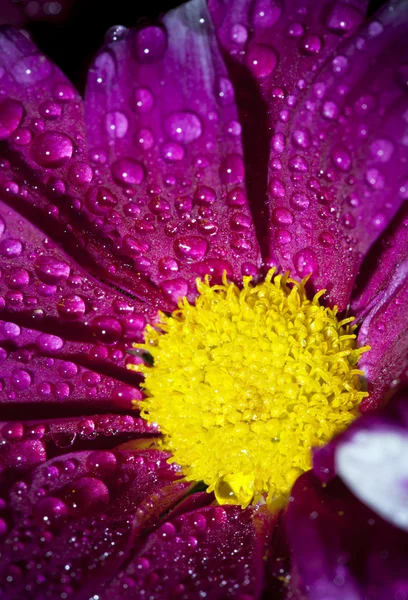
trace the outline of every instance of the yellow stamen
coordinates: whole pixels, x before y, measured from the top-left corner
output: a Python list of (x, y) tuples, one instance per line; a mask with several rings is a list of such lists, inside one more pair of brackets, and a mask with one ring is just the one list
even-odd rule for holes
[(310, 302), (305, 293), (306, 278), (299, 282), (271, 270), (262, 284), (252, 285), (250, 277), (244, 277), (242, 289), (224, 278), (222, 285), (211, 286), (208, 278), (196, 281), (199, 295), (194, 306), (184, 298), (170, 317), (160, 312), (160, 324), (155, 327), (147, 326), (144, 343), (134, 345), (153, 356), (154, 365), (129, 365), (145, 375), (144, 387), (147, 397), (142, 403), (142, 416), (150, 423), (158, 423), (163, 434), (162, 447), (173, 452), (171, 461), (178, 462), (188, 480), (205, 482), (221, 504), (237, 503), (244, 507), (263, 498), (275, 506), (287, 494), (298, 475), (311, 467), (310, 448), (327, 442), (355, 418), (358, 405), (367, 393), (361, 389), (360, 372), (356, 367), (359, 357), (370, 348), (356, 348), (353, 319), (336, 320), (337, 307), (330, 309), (319, 305), (320, 291)]

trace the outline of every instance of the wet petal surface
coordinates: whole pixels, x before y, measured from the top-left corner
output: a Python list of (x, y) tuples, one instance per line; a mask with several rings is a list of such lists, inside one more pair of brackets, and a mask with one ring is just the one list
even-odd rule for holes
[[(407, 107), (401, 75), (403, 69), (406, 14), (403, 4), (390, 5), (359, 34), (339, 44), (343, 35), (352, 33), (362, 20), (363, 3), (323, 5), (321, 14), (304, 3), (291, 3), (290, 8), (283, 3), (240, 2), (236, 11), (226, 12), (227, 4), (213, 1), (212, 6), (221, 40), (230, 57), (239, 89), (239, 81), (255, 79), (259, 105), (271, 130), (269, 166), (264, 168), (269, 177), (269, 205), (259, 218), (269, 218), (269, 230), (264, 232), (271, 260), (301, 277), (313, 271), (314, 286), (328, 288), (330, 301), (343, 308), (347, 305), (362, 256), (393, 216), (401, 203), (406, 155), (404, 115)], [(315, 74), (330, 54), (330, 59), (320, 73)], [(236, 99), (241, 104), (239, 91)], [(389, 55), (397, 57), (390, 62)]]
[(257, 241), (246, 198), (244, 166), (233, 89), (219, 51), (205, 4), (195, 0), (166, 15), (162, 26), (151, 26), (144, 29), (108, 33), (106, 46), (96, 59), (90, 73), (86, 96), (86, 115), (91, 151), (99, 178), (108, 185), (115, 186), (115, 199), (104, 209), (96, 196), (88, 199), (89, 210), (110, 224), (113, 204), (117, 221), (113, 232), (122, 250), (146, 277), (150, 277), (171, 301), (184, 294), (195, 295), (195, 278), (210, 272), (217, 281), (224, 271), (238, 279), (245, 274), (256, 274), (260, 261)]

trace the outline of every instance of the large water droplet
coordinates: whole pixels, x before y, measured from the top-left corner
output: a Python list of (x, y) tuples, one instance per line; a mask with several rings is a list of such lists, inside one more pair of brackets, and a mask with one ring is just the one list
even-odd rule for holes
[(252, 10), (251, 20), (254, 27), (272, 27), (280, 18), (282, 11), (281, 1), (277, 0), (255, 0)]
[(120, 323), (117, 319), (110, 317), (97, 317), (92, 321), (91, 326), (93, 334), (97, 340), (105, 344), (113, 344), (117, 342), (122, 336), (122, 328)]
[(167, 44), (167, 36), (164, 30), (157, 26), (150, 26), (136, 32), (134, 38), (134, 49), (135, 55), (138, 61), (144, 63), (151, 63), (156, 61), (162, 57), (166, 50)]
[(19, 101), (8, 98), (0, 102), (0, 140), (3, 140), (7, 138), (18, 128), (23, 116), (23, 105)]
[(294, 264), (297, 274), (302, 278), (312, 273), (317, 276), (318, 272), (318, 262), (316, 254), (312, 248), (306, 248), (296, 253), (293, 259)]
[(150, 112), (153, 108), (155, 103), (155, 99), (153, 95), (150, 90), (144, 87), (139, 87), (134, 90), (133, 105), (135, 112), (140, 113), (146, 113)]
[(34, 263), (34, 267), (39, 278), (39, 279), (45, 283), (53, 285), (60, 284), (66, 281), (70, 274), (70, 267), (66, 262), (49, 255), (39, 255)]
[(85, 303), (81, 297), (77, 295), (72, 295), (61, 298), (58, 304), (58, 311), (62, 319), (69, 321), (74, 321), (81, 318), (84, 314), (86, 308)]
[(197, 261), (203, 259), (208, 249), (208, 245), (206, 241), (202, 238), (195, 236), (184, 236), (186, 237), (179, 238), (175, 241), (174, 246), (175, 251), (178, 257), (183, 260), (189, 262)]
[(127, 116), (123, 112), (119, 111), (113, 111), (107, 113), (105, 117), (105, 127), (106, 131), (110, 138), (115, 139), (120, 139), (124, 137), (128, 131), (129, 123)]
[(54, 131), (47, 131), (35, 137), (31, 147), (31, 157), (39, 166), (49, 168), (56, 168), (61, 166), (67, 162), (72, 157), (73, 151), (73, 144), (70, 138), (62, 132)]
[(181, 111), (172, 113), (165, 118), (163, 123), (164, 129), (168, 136), (174, 141), (184, 143), (190, 143), (200, 137), (202, 133), (202, 123), (200, 118), (194, 113), (186, 111)]
[(263, 78), (269, 75), (275, 70), (278, 60), (278, 56), (275, 50), (269, 46), (257, 44), (250, 45), (247, 55), (247, 63), (255, 77)]
[(136, 185), (141, 183), (144, 178), (144, 170), (142, 164), (130, 158), (123, 158), (114, 162), (111, 169), (112, 171), (112, 175), (116, 183), (125, 187), (129, 185)]
[(163, 159), (169, 162), (176, 162), (181, 160), (184, 158), (185, 154), (184, 148), (180, 144), (169, 142), (162, 145), (160, 149), (161, 155)]
[(96, 215), (100, 215), (108, 213), (116, 206), (118, 201), (115, 195), (107, 188), (103, 186), (94, 186), (89, 189), (86, 195), (86, 203), (90, 211)]
[(18, 83), (26, 85), (31, 85), (39, 82), (49, 77), (52, 71), (52, 65), (48, 59), (44, 56), (39, 54), (32, 54), (34, 55), (24, 57), (13, 66), (13, 74)]
[(219, 170), (221, 182), (225, 184), (229, 184), (240, 183), (244, 180), (245, 176), (245, 169), (243, 161), (241, 156), (237, 154), (230, 154), (223, 160), (220, 166)]

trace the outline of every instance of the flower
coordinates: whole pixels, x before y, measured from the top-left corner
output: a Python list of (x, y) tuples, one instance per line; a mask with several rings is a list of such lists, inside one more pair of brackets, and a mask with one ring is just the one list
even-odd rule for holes
[[(408, 344), (406, 283), (408, 259), (406, 197), (406, 2), (392, 2), (363, 26), (364, 1), (328, 3), (209, 0), (210, 14), (202, 1), (194, 0), (165, 15), (161, 23), (133, 31), (120, 27), (109, 30), (106, 43), (91, 67), (84, 103), (60, 71), (22, 35), (6, 28), (0, 32), (0, 151), (1, 364), (0, 527), (0, 588), (5, 599), (231, 598), (374, 599), (404, 598), (407, 593), (407, 398), (403, 391), (378, 410), (404, 380)], [(196, 277), (212, 276), (211, 284), (251, 276), (260, 281), (261, 264), (264, 271), (274, 266), (300, 280), (311, 274), (309, 291), (328, 290), (324, 301), (346, 313), (350, 302), (358, 323), (358, 346), (371, 346), (357, 364), (365, 373), (369, 395), (360, 405), (361, 417), (330, 443), (314, 451), (314, 469), (297, 478), (286, 506), (275, 512), (261, 502), (244, 510), (235, 504), (217, 505), (213, 496), (186, 480), (166, 450), (153, 448), (159, 429), (134, 412), (132, 403), (141, 401), (140, 378), (125, 367), (140, 364), (140, 357), (127, 353), (134, 343), (143, 344), (146, 324), (157, 324), (157, 310), (170, 315), (182, 296), (194, 304)]]

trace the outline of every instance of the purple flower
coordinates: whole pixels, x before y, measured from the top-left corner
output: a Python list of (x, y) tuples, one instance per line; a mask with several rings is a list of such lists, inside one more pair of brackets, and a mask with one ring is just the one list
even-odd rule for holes
[[(79, 600), (273, 598), (323, 600), (402, 600), (408, 596), (408, 418), (408, 397), (402, 392), (379, 410), (405, 380), (408, 343), (408, 229), (407, 114), (407, 2), (390, 2), (371, 21), (364, 23), (365, 1), (331, 2), (256, 0), (194, 0), (167, 14), (161, 23), (134, 30), (112, 28), (90, 71), (84, 102), (61, 72), (21, 34), (7, 28), (0, 31), (0, 363), (1, 440), (0, 451), (0, 595), (8, 599), (74, 598)], [(142, 399), (141, 376), (126, 369), (141, 360), (128, 352), (134, 343), (143, 343), (146, 324), (157, 323), (157, 310), (171, 314), (182, 296), (194, 303), (197, 277), (208, 275), (218, 284), (224, 273), (239, 285), (248, 274), (257, 280), (273, 265), (299, 279), (311, 274), (310, 293), (326, 289), (325, 302), (348, 316), (349, 304), (358, 321), (358, 345), (372, 347), (360, 360), (370, 394), (359, 407), (363, 415), (348, 430), (314, 453), (314, 468), (297, 479), (286, 507), (275, 513), (261, 503), (244, 510), (235, 505), (217, 505), (212, 496), (185, 480), (169, 453), (155, 448), (160, 429), (140, 417), (131, 404)]]

